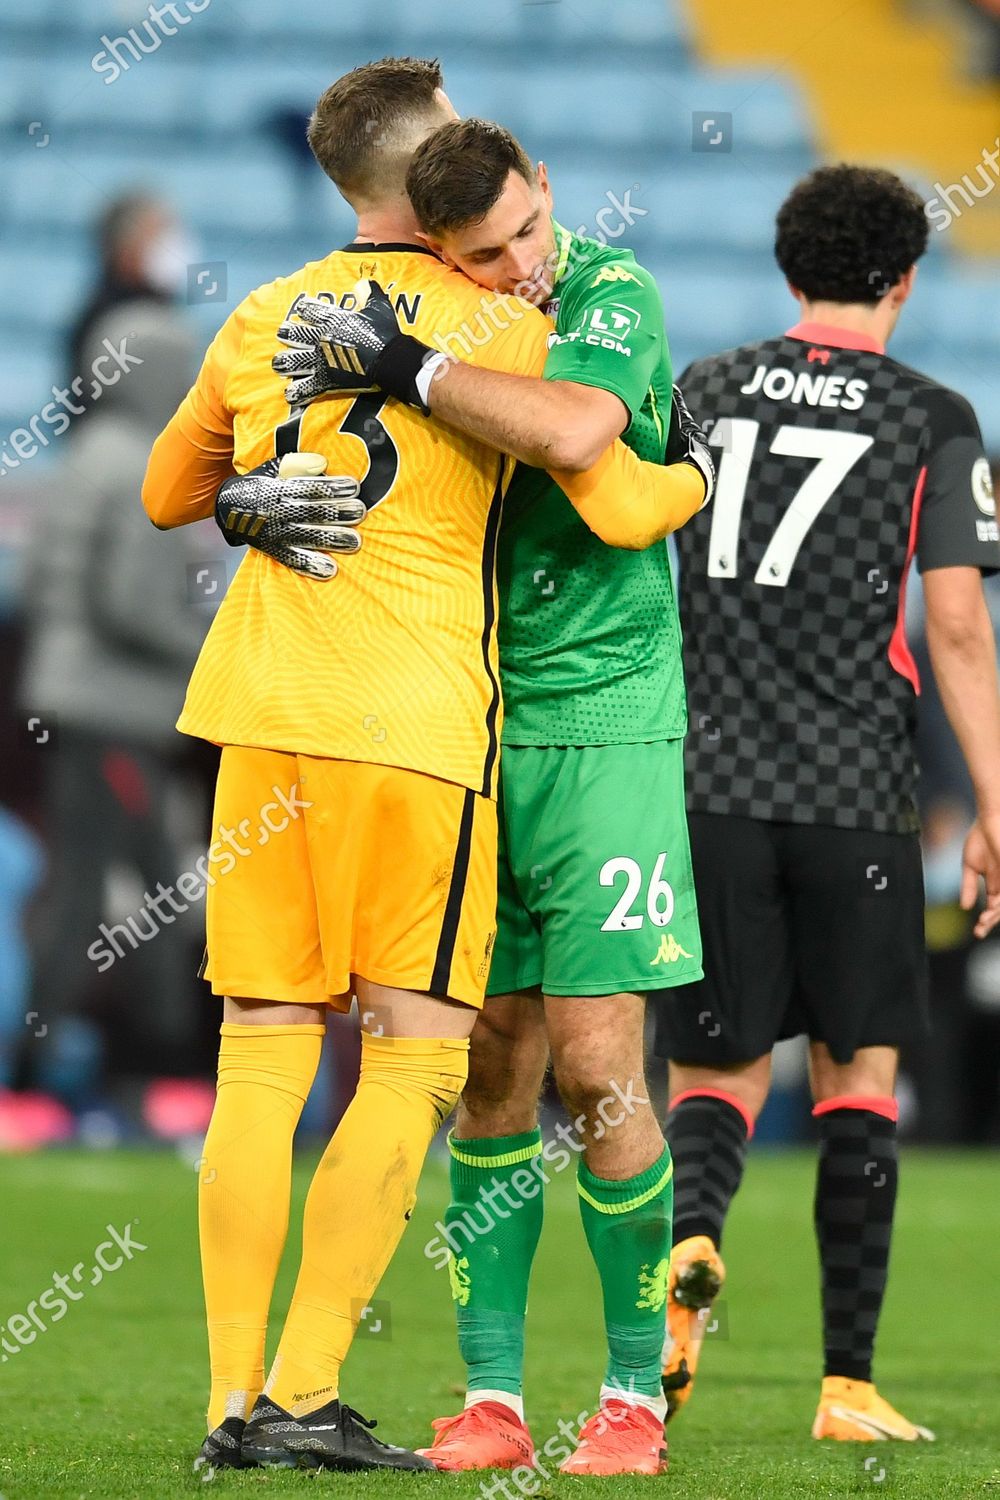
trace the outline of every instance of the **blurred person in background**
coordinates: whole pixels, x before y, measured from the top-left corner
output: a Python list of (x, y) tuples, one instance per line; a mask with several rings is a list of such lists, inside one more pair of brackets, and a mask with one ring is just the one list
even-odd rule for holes
[(126, 866), (138, 873), (145, 894), (176, 881), (183, 864), (166, 816), (173, 760), (179, 748), (173, 727), (209, 620), (194, 595), (208, 593), (198, 562), (207, 562), (206, 539), (195, 530), (163, 539), (150, 527), (137, 502), (149, 447), (188, 387), (197, 357), (187, 323), (160, 301), (134, 302), (92, 326), (80, 368), (94, 371), (110, 347), (120, 351), (124, 368), (108, 376), (88, 422), (67, 437), (64, 463), (42, 492), (26, 566), (26, 650), (20, 694), (23, 715), (34, 723), (43, 763), (46, 834), (51, 851), (52, 875), (37, 934), (32, 1006), (48, 1029), (44, 1045), (31, 1048), (29, 1076), (82, 1116), (100, 1104), (106, 1040), (85, 1015), (98, 975), (123, 959), (136, 1030), (163, 1072), (181, 1062), (192, 1033), (193, 1005), (184, 1003), (187, 938), (170, 907), (136, 905), (132, 935), (117, 928), (116, 951), (101, 943), (108, 875)]
[(148, 191), (136, 191), (116, 197), (103, 209), (94, 227), (98, 264), (97, 276), (89, 295), (69, 331), (67, 345), (69, 384), (86, 369), (85, 356), (95, 329), (123, 304), (139, 301), (158, 303), (167, 306), (176, 302), (183, 288), (187, 265), (195, 259), (196, 248), (170, 206)]

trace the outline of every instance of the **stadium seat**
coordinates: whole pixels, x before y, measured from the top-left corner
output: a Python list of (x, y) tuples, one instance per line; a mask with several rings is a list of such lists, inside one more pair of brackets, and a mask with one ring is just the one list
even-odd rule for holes
[[(51, 113), (56, 95), (56, 85), (52, 76), (41, 64), (37, 49), (28, 40), (19, 38), (0, 47), (0, 122), (19, 135), (30, 121), (40, 119)], [(59, 63), (54, 61), (53, 68), (57, 75), (60, 70)]]
[[(25, 335), (31, 329), (40, 330), (43, 342), (49, 331), (65, 328), (79, 306), (91, 273), (90, 257), (75, 245), (57, 247), (45, 241), (35, 240), (18, 245), (5, 241), (0, 244), (0, 315), (7, 330), (23, 322)], [(30, 344), (34, 348), (37, 342), (35, 335), (30, 334)], [(0, 360), (0, 370), (7, 366)]]
[(56, 0), (27, 0), (5, 0), (3, 8), (3, 26), (15, 29), (35, 29), (56, 18), (55, 14), (60, 8)]
[(203, 171), (203, 157), (195, 151), (182, 153), (176, 149), (156, 160), (146, 149), (109, 151), (82, 148), (60, 152), (33, 152), (27, 147), (14, 158), (7, 175), (8, 209), (17, 219), (37, 224), (87, 223), (113, 193), (141, 187), (165, 194), (190, 221), (249, 235), (288, 222), (294, 217), (293, 185), (282, 158), (258, 148), (251, 156), (243, 152), (213, 153), (211, 172)]
[(328, 87), (336, 72), (326, 63), (310, 60), (299, 67), (279, 60), (268, 66), (248, 63), (246, 71), (235, 72), (224, 58), (218, 57), (194, 68), (200, 91), (200, 117), (205, 128), (234, 132), (257, 127), (279, 109), (297, 109), (310, 114), (321, 93)]
[(502, 37), (509, 51), (546, 41), (563, 56), (567, 44), (599, 50), (609, 33), (620, 43), (643, 46), (660, 44), (678, 51), (685, 45), (675, 8), (662, 5), (659, 0), (626, 0), (608, 8), (599, 25), (584, 4), (557, 4), (552, 0), (498, 0), (490, 7), (439, 0), (426, 0), (418, 7), (405, 0), (380, 0), (376, 11), (368, 0), (339, 0), (335, 8), (314, 0), (289, 12), (267, 0), (238, 0), (238, 23), (234, 5), (216, 3), (197, 18), (200, 37), (227, 33), (238, 42), (267, 40), (284, 48), (306, 38), (313, 42), (326, 39), (332, 51), (346, 41), (364, 40), (385, 51), (385, 39), (391, 36), (395, 51), (404, 52), (415, 47), (442, 51), (442, 43), (490, 45)]
[[(521, 9), (524, 27), (537, 41), (544, 40), (555, 55), (561, 56), (567, 44), (577, 43), (596, 50), (634, 46), (638, 48), (668, 50), (679, 55), (687, 50), (686, 28), (681, 5), (665, 5), (659, 0), (615, 0), (615, 4), (603, 7), (598, 20), (592, 7), (580, 0), (560, 4), (553, 0), (524, 0)], [(611, 102), (620, 91), (618, 76), (606, 74), (605, 89)]]
[(935, 271), (922, 267), (918, 277), (915, 294), (902, 313), (900, 329), (949, 350), (962, 346), (995, 349), (997, 337), (996, 301), (998, 284), (996, 270), (992, 268), (977, 269), (947, 261)]
[[(72, 6), (59, 5), (57, 0), (57, 9), (72, 12), (66, 16), (80, 38), (92, 37), (97, 51), (101, 35), (106, 32), (111, 38), (125, 33), (130, 26), (140, 27), (148, 17), (148, 0), (73, 0)], [(191, 24), (200, 17), (192, 16)]]
[(647, 254), (672, 248), (713, 250), (726, 245), (734, 257), (746, 249), (757, 254), (770, 244), (773, 216), (790, 183), (786, 171), (755, 170), (733, 157), (694, 158), (692, 162), (671, 164), (667, 169), (630, 172), (624, 159), (616, 182), (604, 182), (592, 169), (560, 151), (551, 154), (550, 163), (559, 211), (565, 223), (574, 229), (585, 224), (593, 234), (596, 213), (608, 200), (608, 192), (620, 195), (631, 186), (633, 207), (643, 210), (622, 240)]
[[(313, 43), (327, 41), (332, 51), (342, 39), (359, 37), (383, 38), (394, 33), (402, 7), (397, 0), (380, 0), (376, 8), (367, 0), (335, 0), (334, 5), (322, 0), (313, 0), (290, 7), (273, 4), (273, 0), (218, 0), (203, 13), (206, 32), (218, 32), (229, 42), (257, 44), (263, 41), (295, 46), (304, 38)], [(330, 67), (336, 69), (336, 59), (330, 57)]]
[(495, 0), (492, 5), (463, 4), (442, 4), (403, 5), (399, 8), (393, 27), (393, 35), (399, 35), (401, 50), (439, 46), (443, 34), (450, 41), (478, 44), (488, 48), (493, 47), (503, 38), (516, 50), (523, 32), (525, 7), (524, 0)]
[(71, 88), (69, 79), (61, 70), (56, 81), (59, 101), (55, 111), (56, 128), (63, 127), (92, 139), (95, 131), (103, 137), (109, 133), (142, 131), (176, 133), (178, 120), (190, 118), (197, 99), (195, 80), (187, 70), (170, 65), (143, 70), (136, 68), (121, 76), (113, 86), (108, 86), (102, 76), (92, 72), (82, 87), (77, 75)]
[(644, 145), (647, 135), (664, 144), (667, 135), (662, 123), (663, 82), (654, 73), (634, 75), (627, 93), (615, 101), (613, 110), (580, 111), (579, 99), (599, 96), (607, 78), (591, 67), (574, 69), (572, 87), (551, 84), (547, 69), (535, 63), (518, 66), (488, 67), (479, 61), (462, 61), (449, 68), (446, 83), (459, 111), (501, 121), (518, 134), (530, 134), (534, 140), (578, 141), (582, 149), (589, 142), (615, 146)]
[(693, 358), (699, 358), (745, 341), (773, 337), (797, 321), (796, 307), (782, 280), (773, 268), (743, 269), (739, 275), (727, 277), (699, 266), (696, 260), (684, 259), (645, 262), (657, 281), (663, 299), (666, 325), (677, 372)]
[[(0, 362), (0, 411), (14, 414), (14, 426), (28, 421), (33, 414), (38, 413), (51, 401), (53, 384), (62, 382), (65, 377), (61, 363), (62, 349), (58, 339), (39, 339), (33, 346), (23, 348), (16, 363), (10, 361)], [(0, 446), (9, 438), (11, 427), (0, 428)]]

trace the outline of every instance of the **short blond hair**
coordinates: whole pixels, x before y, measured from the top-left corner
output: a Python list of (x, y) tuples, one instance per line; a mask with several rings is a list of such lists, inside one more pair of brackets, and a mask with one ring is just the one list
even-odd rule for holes
[(404, 193), (406, 173), (415, 145), (448, 114), (436, 96), (444, 81), (439, 61), (408, 58), (386, 58), (357, 68), (339, 79), (320, 97), (308, 128), (308, 141), (319, 164), (349, 202)]

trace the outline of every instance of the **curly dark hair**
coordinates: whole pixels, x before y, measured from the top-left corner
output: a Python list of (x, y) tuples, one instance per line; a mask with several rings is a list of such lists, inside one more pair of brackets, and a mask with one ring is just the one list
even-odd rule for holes
[(928, 226), (924, 203), (915, 191), (890, 171), (843, 163), (818, 169), (797, 183), (779, 210), (776, 223), (775, 256), (789, 283), (810, 301), (876, 304), (915, 263), (927, 248)]

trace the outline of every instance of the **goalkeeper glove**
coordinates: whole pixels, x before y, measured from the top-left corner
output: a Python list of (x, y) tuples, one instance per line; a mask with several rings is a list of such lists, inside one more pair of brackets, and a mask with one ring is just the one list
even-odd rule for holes
[(402, 332), (391, 301), (377, 282), (360, 281), (355, 288), (357, 308), (349, 311), (320, 300), (303, 296), (296, 308), (297, 321), (288, 320), (279, 327), (278, 338), (287, 347), (273, 358), (273, 369), (279, 374), (293, 377), (285, 389), (285, 397), (292, 407), (308, 403), (324, 395), (366, 391), (376, 388), (429, 416), (427, 400), (431, 378), (448, 357)]
[(703, 431), (691, 414), (679, 386), (674, 384), (671, 423), (666, 448), (665, 463), (669, 465), (680, 462), (692, 464), (701, 474), (706, 486), (706, 494), (701, 508), (708, 504), (713, 495), (716, 481), (716, 470), (707, 439)]
[(216, 498), (215, 519), (227, 542), (233, 546), (248, 545), (302, 576), (324, 581), (335, 576), (339, 569), (329, 552), (352, 553), (359, 551), (363, 541), (357, 529), (367, 514), (356, 479), (345, 476), (325, 476), (326, 460), (320, 454), (292, 453), (279, 460), (276, 456), (246, 474), (230, 478), (221, 487)]

